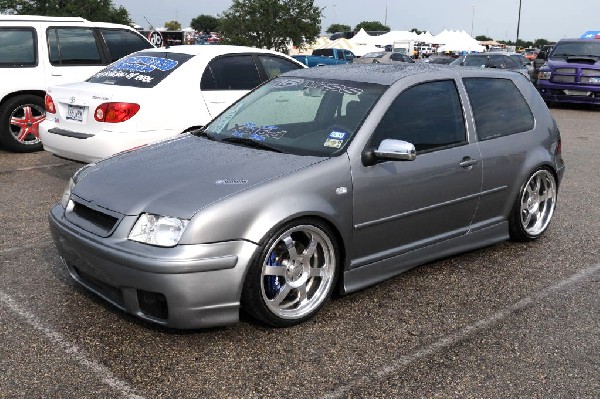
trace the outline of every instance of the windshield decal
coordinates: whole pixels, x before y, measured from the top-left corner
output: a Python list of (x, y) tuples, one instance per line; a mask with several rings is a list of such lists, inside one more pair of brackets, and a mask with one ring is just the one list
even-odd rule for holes
[(288, 132), (284, 130), (278, 130), (281, 129), (277, 126), (272, 125), (262, 126), (258, 126), (256, 123), (248, 122), (241, 125), (236, 124), (231, 130), (233, 131), (232, 135), (238, 137), (248, 137), (254, 140), (263, 141), (267, 139), (278, 140), (285, 136), (285, 134)]
[(324, 145), (325, 147), (334, 148), (341, 148), (343, 144), (343, 140), (329, 138), (325, 141)]

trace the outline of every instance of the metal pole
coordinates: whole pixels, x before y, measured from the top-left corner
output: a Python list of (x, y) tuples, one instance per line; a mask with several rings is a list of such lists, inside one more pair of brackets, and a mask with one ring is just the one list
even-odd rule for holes
[(518, 19), (517, 30), (516, 41), (515, 46), (518, 46), (519, 34), (520, 28), (521, 10), (522, 0), (519, 0), (519, 8)]
[(472, 8), (472, 16), (471, 33), (471, 37), (473, 37), (474, 18), (475, 10), (475, 5), (473, 5)]

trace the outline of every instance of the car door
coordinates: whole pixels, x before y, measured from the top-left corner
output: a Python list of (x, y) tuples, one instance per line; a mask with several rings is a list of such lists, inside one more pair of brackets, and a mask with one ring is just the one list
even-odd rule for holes
[(230, 105), (249, 91), (258, 86), (261, 82), (259, 71), (252, 54), (235, 54), (215, 58), (209, 62), (203, 73), (201, 81), (201, 91), (208, 110), (213, 119)]
[(377, 148), (383, 139), (394, 139), (407, 141), (414, 144), (418, 153), (414, 161), (388, 161), (369, 166), (358, 163), (352, 166), (354, 206), (353, 267), (357, 267), (464, 234), (468, 231), (476, 210), (482, 183), (482, 164), (477, 144), (469, 142), (459, 93), (455, 80), (442, 80), (418, 84), (401, 92), (392, 103), (373, 132), (367, 148)]

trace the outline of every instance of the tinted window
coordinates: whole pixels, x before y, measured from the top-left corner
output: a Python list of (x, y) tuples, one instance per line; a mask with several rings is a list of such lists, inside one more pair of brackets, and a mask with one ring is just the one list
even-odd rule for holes
[(475, 78), (467, 78), (463, 80), (467, 90), (475, 119), (477, 134), (480, 140), (531, 130), (534, 126), (534, 120), (530, 108), (518, 89), (510, 79)]
[(382, 139), (394, 139), (403, 140), (414, 144), (417, 151), (421, 151), (460, 144), (466, 142), (466, 133), (462, 109), (457, 89), (454, 82), (449, 80), (425, 83), (414, 86), (401, 93), (394, 101), (387, 111), (376, 129), (371, 143), (372, 147), (378, 147)]
[(19, 66), (36, 65), (37, 63), (35, 40), (35, 30), (27, 28), (7, 28), (5, 29), (0, 29), (0, 66)]
[(218, 58), (211, 61), (203, 74), (201, 85), (201, 90), (250, 90), (256, 87), (260, 84), (260, 78), (255, 64), (251, 55), (245, 55), (243, 56), (230, 56)]
[(102, 65), (100, 53), (93, 30), (88, 28), (66, 28), (52, 28), (48, 29), (48, 39), (50, 54), (50, 61), (52, 65)]
[(257, 57), (263, 68), (268, 80), (278, 76), (283, 73), (293, 70), (300, 69), (300, 66), (286, 59), (274, 56), (266, 55), (258, 55)]
[(409, 57), (403, 54), (397, 53), (393, 53), (390, 55), (390, 59), (393, 61), (399, 61), (408, 62), (409, 58)]
[(127, 56), (103, 69), (87, 80), (88, 82), (124, 86), (141, 87), (145, 88), (150, 87), (154, 87), (193, 56), (188, 54), (164, 52), (139, 52), (128, 56)]
[(505, 68), (518, 68), (520, 65), (512, 59), (510, 57), (502, 55), (491, 55), (490, 58), (489, 62), (488, 67)]
[(321, 56), (333, 57), (334, 53), (333, 54), (333, 49), (315, 49), (314, 51), (313, 49), (312, 55)]
[(110, 62), (113, 62), (125, 56), (140, 50), (146, 49), (151, 47), (148, 41), (141, 36), (131, 31), (114, 29), (102, 29), (101, 32), (108, 47), (110, 58)]

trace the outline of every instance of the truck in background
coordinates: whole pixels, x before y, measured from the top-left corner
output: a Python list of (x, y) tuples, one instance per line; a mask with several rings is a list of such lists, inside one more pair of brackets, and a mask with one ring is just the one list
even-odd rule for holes
[(298, 61), (301, 62), (309, 67), (329, 65), (346, 64), (352, 63), (355, 57), (351, 50), (334, 48), (325, 48), (323, 49), (317, 49), (313, 50), (312, 55), (293, 55), (292, 57)]
[(412, 58), (414, 55), (415, 45), (415, 41), (413, 40), (400, 40), (398, 41), (394, 41), (393, 45), (392, 46), (392, 52), (396, 52), (399, 53), (404, 54)]

